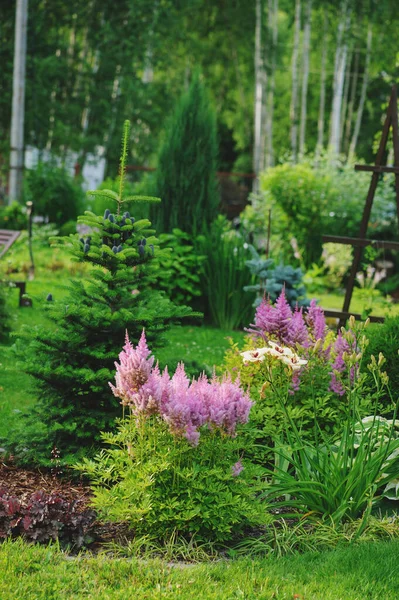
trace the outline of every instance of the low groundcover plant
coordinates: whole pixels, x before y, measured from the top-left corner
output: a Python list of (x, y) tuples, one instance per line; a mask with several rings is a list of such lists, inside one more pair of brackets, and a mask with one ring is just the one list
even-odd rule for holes
[(194, 535), (200, 540), (226, 541), (236, 536), (246, 528), (267, 523), (271, 520), (258, 495), (264, 488), (262, 468), (241, 457), (244, 438), (240, 433), (240, 427), (248, 421), (252, 402), (237, 381), (233, 382), (228, 376), (209, 379), (204, 375), (190, 382), (181, 362), (172, 376), (165, 370), (161, 373), (149, 351), (144, 332), (136, 348), (127, 339), (117, 364), (116, 383), (110, 385), (115, 396), (120, 399), (125, 413), (116, 434), (103, 434), (103, 440), (112, 447), (103, 451), (93, 460), (86, 459), (78, 468), (88, 474), (92, 480), (94, 489), (93, 506), (108, 520), (128, 522), (137, 535), (148, 534), (164, 539), (175, 532), (180, 535)]

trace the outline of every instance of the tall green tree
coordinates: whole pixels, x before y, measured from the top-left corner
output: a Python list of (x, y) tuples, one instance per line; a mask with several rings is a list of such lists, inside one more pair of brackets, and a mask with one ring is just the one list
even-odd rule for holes
[(196, 73), (188, 90), (180, 99), (173, 114), (168, 123), (159, 155), (155, 183), (156, 194), (162, 199), (162, 205), (152, 208), (152, 218), (158, 230), (164, 232), (170, 232), (173, 228), (180, 227), (183, 231), (195, 235), (206, 230), (217, 214), (219, 201), (216, 176), (217, 156), (216, 117), (200, 73)]

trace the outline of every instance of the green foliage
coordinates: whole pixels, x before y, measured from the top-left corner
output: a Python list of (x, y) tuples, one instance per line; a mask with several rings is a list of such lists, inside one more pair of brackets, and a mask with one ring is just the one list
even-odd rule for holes
[(120, 214), (120, 208), (125, 200), (112, 190), (99, 192), (113, 203), (117, 210), (114, 214), (108, 209), (102, 217), (88, 211), (78, 222), (90, 228), (90, 235), (82, 237), (55, 238), (54, 243), (66, 249), (74, 260), (88, 265), (90, 276), (85, 280), (72, 280), (67, 286), (67, 295), (60, 301), (55, 301), (50, 294), (47, 298), (47, 312), (53, 326), (26, 328), (21, 334), (18, 350), (23, 357), (23, 369), (36, 379), (38, 402), (30, 418), (22, 420), (18, 431), (10, 433), (9, 446), (24, 462), (35, 461), (49, 465), (51, 449), (56, 446), (61, 454), (61, 460), (69, 462), (77, 459), (75, 455), (99, 441), (100, 431), (113, 429), (118, 404), (108, 392), (108, 382), (112, 376), (114, 362), (127, 330), (132, 340), (138, 340), (143, 328), (154, 347), (163, 344), (162, 334), (172, 322), (194, 314), (190, 308), (176, 306), (161, 292), (154, 291), (151, 286), (155, 275), (151, 264), (156, 253), (162, 255), (149, 220), (136, 220), (127, 212)]
[(175, 227), (171, 233), (159, 235), (159, 243), (161, 249), (170, 249), (170, 254), (159, 260), (159, 270), (156, 285), (157, 289), (164, 290), (171, 300), (178, 304), (182, 304), (193, 305), (193, 303), (198, 303), (198, 299), (201, 295), (201, 276), (202, 266), (206, 257), (197, 252), (194, 246), (195, 243), (190, 235)]
[[(386, 361), (385, 366), (386, 371), (389, 377), (389, 385), (392, 395), (395, 400), (399, 398), (399, 318), (398, 316), (388, 316), (383, 324), (371, 324), (367, 331), (367, 335), (369, 343), (365, 351), (365, 360), (364, 365), (369, 363), (372, 355), (378, 357), (379, 353), (382, 352)], [(389, 396), (385, 393), (381, 399), (386, 409), (391, 405)], [(364, 367), (364, 372), (370, 385), (372, 382), (372, 374)]]
[(233, 466), (239, 460), (242, 443), (240, 436), (233, 438), (209, 431), (202, 433), (199, 446), (194, 448), (184, 439), (173, 438), (165, 424), (153, 417), (149, 420), (127, 419), (121, 422), (117, 434), (105, 434), (102, 439), (112, 447), (103, 451), (93, 460), (86, 459), (78, 468), (90, 477), (94, 492), (93, 505), (103, 518), (112, 521), (128, 523), (138, 536), (145, 534), (163, 540), (173, 534), (191, 536), (200, 541), (226, 541), (238, 536), (248, 527), (263, 524), (270, 520), (263, 505), (259, 502), (258, 495), (264, 486), (261, 482), (262, 469), (244, 460), (244, 470), (237, 476), (233, 475)]
[(246, 262), (249, 257), (249, 253), (242, 237), (235, 231), (224, 217), (219, 216), (212, 225), (208, 234), (201, 237), (199, 241), (199, 252), (206, 257), (203, 266), (203, 290), (208, 302), (208, 310), (214, 325), (226, 330), (235, 329), (248, 322), (252, 311), (252, 300), (250, 296), (242, 293), (243, 286), (252, 283), (252, 278), (246, 266)]
[[(110, 206), (110, 200), (107, 196), (97, 195), (90, 195), (88, 202), (89, 206), (89, 210), (99, 215), (104, 213), (106, 209)], [(109, 190), (118, 194), (120, 189), (120, 178), (119, 176), (114, 179), (108, 177), (99, 186), (98, 191)], [(142, 204), (136, 204), (135, 211), (136, 218), (148, 218), (149, 214), (149, 207), (144, 203)], [(123, 185), (125, 196), (134, 196), (137, 192), (137, 184), (133, 184), (129, 180), (125, 179), (124, 185)], [(140, 191), (140, 195), (144, 195)]]
[[(363, 517), (360, 530), (364, 527), (373, 507), (379, 500), (384, 488), (398, 477), (399, 439), (396, 434), (395, 423), (398, 403), (391, 403), (394, 410), (393, 422), (389, 423), (377, 416), (378, 404), (382, 388), (387, 387), (388, 377), (381, 369), (384, 362), (382, 354), (378, 362), (373, 358), (368, 367), (373, 377), (373, 388), (368, 387), (363, 376), (358, 374), (357, 365), (367, 341), (362, 332), (364, 327), (360, 324), (356, 331), (356, 352), (344, 354), (342, 358), (350, 373), (345, 388), (347, 400), (346, 415), (342, 430), (337, 437), (326, 436), (319, 424), (319, 414), (315, 409), (313, 436), (308, 440), (304, 439), (302, 432), (285, 407), (289, 388), (284, 382), (271, 376), (267, 379), (281, 408), (286, 426), (282, 441), (275, 438), (275, 451), (278, 458), (274, 470), (269, 470), (269, 474), (273, 479), (267, 494), (267, 499), (280, 498), (277, 505), (286, 506), (337, 523), (352, 519)], [(369, 394), (372, 401), (373, 416), (363, 419), (360, 405), (362, 398)], [(344, 332), (343, 337), (349, 340), (349, 333)]]
[[(273, 227), (274, 233), (279, 232), (288, 243), (290, 235), (296, 239), (305, 265), (309, 266), (320, 258), (322, 246), (321, 242), (322, 228), (321, 213), (328, 204), (328, 181), (326, 177), (312, 170), (310, 166), (303, 164), (294, 165), (290, 164), (284, 164), (268, 170), (261, 178), (261, 188), (264, 193), (267, 207), (272, 209)], [(285, 217), (281, 220), (278, 215), (280, 210)], [(274, 207), (277, 207), (277, 216), (275, 213)]]
[(284, 289), (288, 303), (293, 308), (300, 306), (309, 306), (309, 301), (306, 297), (306, 291), (302, 283), (303, 274), (300, 268), (294, 268), (290, 265), (285, 266), (282, 264), (272, 269), (273, 259), (262, 259), (254, 247), (249, 244), (249, 249), (253, 258), (246, 262), (252, 275), (259, 278), (260, 282), (256, 284), (244, 287), (244, 291), (250, 291), (258, 293), (255, 301), (254, 306), (258, 305), (265, 294), (273, 304)]
[(76, 220), (77, 216), (81, 213), (84, 205), (84, 195), (80, 187), (64, 169), (50, 163), (39, 163), (35, 169), (28, 171), (25, 181), (24, 197), (25, 201), (33, 201), (34, 214), (49, 218), (50, 222), (60, 225), (72, 220)]
[(216, 216), (219, 202), (216, 179), (216, 163), (217, 151), (215, 114), (209, 100), (205, 87), (199, 74), (196, 74), (188, 90), (177, 104), (175, 111), (168, 124), (164, 139), (159, 152), (155, 184), (156, 194), (162, 198), (162, 205), (151, 211), (151, 217), (157, 229), (161, 232), (166, 233), (177, 227), (190, 234), (197, 234), (205, 231)]
[(17, 230), (22, 230), (27, 228), (27, 220), (26, 213), (18, 202), (13, 202), (9, 205), (5, 206), (0, 206), (0, 229)]

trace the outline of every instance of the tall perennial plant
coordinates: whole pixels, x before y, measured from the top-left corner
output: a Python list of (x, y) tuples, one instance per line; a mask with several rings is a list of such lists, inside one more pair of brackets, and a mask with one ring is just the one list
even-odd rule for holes
[(240, 432), (241, 426), (248, 422), (252, 402), (237, 380), (233, 382), (229, 376), (209, 379), (204, 375), (191, 381), (187, 377), (182, 362), (171, 377), (167, 369), (161, 372), (149, 350), (143, 333), (137, 347), (132, 346), (128, 338), (116, 364), (116, 382), (110, 386), (115, 396), (120, 399), (125, 414), (116, 434), (104, 434), (103, 438), (112, 448), (103, 451), (93, 460), (86, 460), (78, 467), (92, 478), (94, 489), (94, 507), (109, 520), (127, 521), (137, 534), (154, 535), (162, 539), (172, 534), (193, 535), (200, 539), (226, 540), (236, 535), (246, 527), (265, 523), (270, 519), (259, 501), (259, 494), (264, 488), (263, 469), (242, 458), (242, 450), (246, 440)]

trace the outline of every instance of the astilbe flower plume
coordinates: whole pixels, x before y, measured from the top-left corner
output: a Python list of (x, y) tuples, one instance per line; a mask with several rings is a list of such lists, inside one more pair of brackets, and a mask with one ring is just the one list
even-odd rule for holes
[(116, 385), (109, 384), (115, 396), (121, 399), (121, 404), (129, 407), (133, 415), (147, 417), (154, 414), (167, 423), (170, 431), (174, 435), (186, 438), (191, 445), (196, 446), (199, 441), (201, 427), (206, 426), (211, 429), (220, 431), (231, 436), (235, 434), (237, 424), (247, 423), (252, 403), (248, 395), (241, 388), (238, 380), (233, 382), (230, 377), (225, 377), (220, 381), (214, 377), (210, 380), (203, 374), (197, 379), (189, 380), (185, 372), (184, 366), (181, 362), (171, 378), (166, 368), (161, 374), (158, 365), (153, 366), (154, 358), (149, 354), (144, 331), (136, 348), (130, 342), (127, 335), (125, 345), (119, 357), (120, 364), (116, 363)]
[[(348, 331), (344, 337), (341, 331), (339, 331), (333, 348), (333, 352), (335, 356), (334, 362), (332, 364), (330, 387), (331, 390), (341, 396), (345, 395), (345, 389), (342, 380), (348, 373), (348, 368), (344, 358), (344, 353), (350, 353), (357, 350), (356, 345), (356, 338), (352, 331)], [(349, 372), (350, 381), (353, 382), (355, 375), (355, 369), (352, 367)]]

